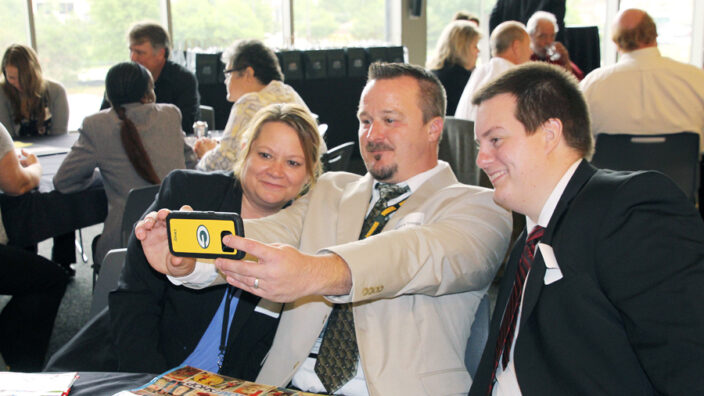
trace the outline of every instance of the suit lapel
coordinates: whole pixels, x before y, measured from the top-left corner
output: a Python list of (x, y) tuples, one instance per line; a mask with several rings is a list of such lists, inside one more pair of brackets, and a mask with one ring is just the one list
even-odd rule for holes
[[(547, 227), (545, 233), (540, 242), (547, 244), (552, 246), (552, 242), (559, 228), (559, 225), (568, 209), (571, 202), (578, 194), (582, 188), (597, 170), (585, 160), (582, 161), (567, 185), (558, 203)], [(538, 249), (528, 277), (523, 298), (521, 318), (521, 327), (531, 314), (537, 302), (544, 283), (544, 279), (546, 268), (542, 255)]]
[(245, 326), (261, 298), (246, 292), (241, 292), (239, 300), (230, 327), (230, 331), (228, 336), (228, 340), (235, 340), (238, 334)]
[[(364, 177), (346, 187), (340, 200), (340, 217), (337, 230), (337, 242), (357, 240), (371, 199), (374, 180), (368, 172)], [(431, 196), (441, 189), (458, 182), (451, 168), (447, 166), (422, 184), (409, 198), (405, 204), (390, 218), (384, 229), (389, 230), (393, 229), (404, 216), (418, 208), (419, 203), (427, 202)]]
[(442, 189), (450, 185), (458, 183), (456, 177), (448, 165), (435, 175), (424, 182), (417, 190), (412, 193), (404, 205), (399, 208), (389, 220), (383, 229), (388, 230), (393, 230), (406, 215), (415, 211), (424, 203), (431, 201), (432, 196)]

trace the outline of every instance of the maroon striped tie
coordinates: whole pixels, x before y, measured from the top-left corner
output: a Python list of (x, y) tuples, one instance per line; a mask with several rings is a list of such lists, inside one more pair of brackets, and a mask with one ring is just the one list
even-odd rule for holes
[(521, 302), (524, 283), (532, 264), (536, 245), (545, 232), (545, 228), (536, 225), (526, 240), (522, 254), (519, 260), (516, 275), (510, 297), (505, 309), (500, 329), (495, 352), (495, 362), (488, 394), (491, 394), (498, 366), (500, 359), (502, 362), (502, 367), (505, 369), (508, 363), (510, 354), (511, 346), (516, 325), (517, 316)]

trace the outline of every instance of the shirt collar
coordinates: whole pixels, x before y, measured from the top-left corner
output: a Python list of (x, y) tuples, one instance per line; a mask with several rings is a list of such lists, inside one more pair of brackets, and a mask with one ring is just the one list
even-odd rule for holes
[(620, 61), (640, 61), (657, 58), (661, 57), (661, 53), (657, 47), (649, 47), (645, 48), (636, 50), (621, 54)]
[(582, 160), (581, 158), (570, 166), (559, 181), (546, 201), (539, 216), (537, 224), (531, 220), (527, 215), (526, 217), (526, 230), (532, 230), (537, 225), (547, 228), (556, 207), (568, 183), (574, 174)]
[[(444, 169), (450, 165), (443, 161), (438, 161), (435, 167), (413, 176), (405, 181), (397, 183), (402, 186), (407, 185), (409, 188), (409, 192), (393, 200), (389, 201), (391, 205), (406, 198), (418, 189), (421, 185)], [(374, 187), (380, 182), (375, 179), (372, 188), (372, 193), (371, 202), (376, 202), (379, 197), (379, 191)]]

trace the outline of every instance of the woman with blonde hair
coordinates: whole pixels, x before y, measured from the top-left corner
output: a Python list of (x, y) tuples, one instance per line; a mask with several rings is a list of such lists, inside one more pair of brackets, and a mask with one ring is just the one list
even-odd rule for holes
[(434, 56), (427, 63), (427, 68), (437, 76), (446, 90), (447, 102), (446, 115), (454, 115), (459, 100), (472, 71), (475, 67), (479, 51), (478, 44), (481, 34), (477, 27), (472, 22), (465, 20), (457, 20), (448, 24), (442, 32), (437, 43)]
[[(132, 235), (129, 240), (126, 259), (118, 288), (110, 294), (108, 311), (104, 311), (93, 329), (79, 331), (86, 336), (72, 340), (63, 350), (63, 354), (53, 357), (49, 364), (50, 371), (119, 371), (142, 372), (162, 372), (169, 368), (183, 364), (247, 380), (254, 380), (269, 349), (278, 325), (278, 319), (282, 305), (263, 300), (256, 296), (227, 285), (199, 290), (173, 286), (165, 276), (154, 271), (145, 258), (143, 244), (155, 243), (166, 248), (162, 253), (169, 254), (165, 228), (163, 233), (152, 233), (148, 241), (140, 241), (143, 235)], [(163, 209), (178, 210), (187, 205), (194, 210), (239, 213), (245, 219), (260, 218), (277, 212), (304, 193), (317, 179), (321, 171), (320, 157), (322, 140), (313, 117), (304, 106), (296, 104), (271, 104), (257, 112), (241, 138), (244, 145), (234, 169), (227, 172), (204, 172), (188, 170), (175, 170), (164, 179), (155, 201), (147, 211)], [(93, 332), (108, 333), (114, 338), (109, 344)], [(100, 353), (94, 353), (99, 348), (110, 350)], [(99, 340), (100, 345), (91, 345), (92, 340)], [(99, 360), (104, 356), (110, 356), (110, 361)]]
[(2, 59), (2, 66), (3, 79), (0, 83), (0, 121), (6, 128), (13, 138), (24, 136), (30, 136), (67, 133), (69, 111), (67, 98), (65, 89), (60, 83), (44, 78), (35, 52), (29, 47), (18, 44), (13, 44), (6, 50)]

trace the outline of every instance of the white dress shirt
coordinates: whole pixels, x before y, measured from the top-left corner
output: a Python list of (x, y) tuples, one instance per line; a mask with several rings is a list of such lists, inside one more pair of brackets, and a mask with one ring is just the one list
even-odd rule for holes
[[(511, 350), (509, 356), (509, 361), (505, 370), (500, 362), (496, 370), (496, 382), (492, 391), (492, 396), (514, 396), (522, 394), (518, 383), (514, 362), (515, 343), (520, 330), (519, 326), (521, 319), (523, 294), (531, 272), (528, 272), (522, 293), (521, 302), (516, 320), (516, 326), (511, 344)], [(568, 183), (582, 160), (580, 159), (571, 165), (559, 181), (548, 198), (543, 207), (539, 216), (537, 223), (526, 216), (526, 230), (529, 235), (536, 225), (547, 228), (556, 207)]]
[(658, 134), (690, 131), (700, 134), (700, 151), (704, 153), (704, 71), (692, 65), (679, 62), (662, 56), (656, 46), (624, 53), (616, 64), (591, 71), (580, 84), (589, 108), (592, 133)]
[(494, 57), (487, 63), (477, 67), (472, 73), (461, 96), (455, 113), (455, 117), (474, 121), (476, 114), (476, 107), (471, 102), (475, 93), (489, 82), (504, 72), (517, 65), (501, 57)]

